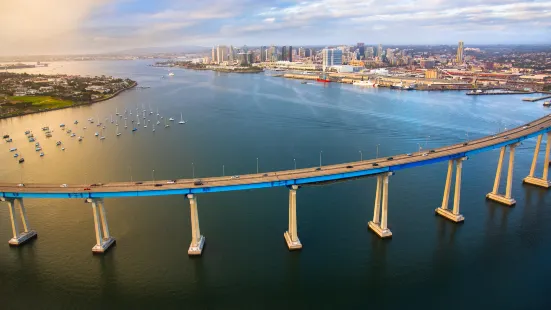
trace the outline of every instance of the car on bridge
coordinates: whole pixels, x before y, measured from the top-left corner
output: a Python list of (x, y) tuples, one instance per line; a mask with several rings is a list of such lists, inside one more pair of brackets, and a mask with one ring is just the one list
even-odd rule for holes
[(197, 186), (203, 185), (203, 181), (201, 179), (197, 179), (194, 181), (194, 185)]

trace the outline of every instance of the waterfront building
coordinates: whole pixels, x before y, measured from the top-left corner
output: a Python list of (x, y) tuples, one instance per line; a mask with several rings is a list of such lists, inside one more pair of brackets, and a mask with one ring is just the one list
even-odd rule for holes
[(229, 58), (229, 62), (233, 64), (233, 63), (235, 59), (235, 51), (233, 45), (230, 45), (228, 58)]
[(287, 60), (291, 62), (293, 61), (293, 50), (292, 46), (289, 46), (288, 49), (288, 55)]
[(457, 50), (456, 61), (458, 64), (462, 64), (464, 61), (464, 45), (463, 41), (459, 41)]
[(365, 44), (363, 43), (357, 43), (357, 47), (358, 53), (356, 56), (358, 57), (355, 59), (359, 60), (364, 56), (365, 52)]
[(383, 48), (381, 44), (379, 44), (377, 50), (377, 54), (376, 56), (380, 59), (382, 60), (383, 54)]
[(324, 71), (325, 71), (327, 67), (335, 66), (339, 66), (342, 65), (342, 50), (338, 49), (329, 49), (327, 48), (322, 51), (322, 56), (323, 58), (322, 63), (322, 67)]
[(267, 61), (267, 57), (266, 48), (267, 50), (266, 46), (261, 46), (260, 49), (260, 62), (264, 62)]
[(218, 63), (217, 56), (216, 48), (214, 46), (211, 51), (211, 59), (212, 63)]
[(220, 44), (217, 48), (217, 62), (218, 64), (222, 63), (228, 59), (227, 57), (228, 55), (228, 50), (227, 46), (221, 45)]
[(306, 57), (306, 50), (302, 47), (301, 46), (298, 50), (298, 54), (301, 58)]
[(374, 57), (374, 51), (373, 47), (370, 46), (370, 47), (365, 48), (365, 53), (364, 51), (365, 59), (370, 59)]

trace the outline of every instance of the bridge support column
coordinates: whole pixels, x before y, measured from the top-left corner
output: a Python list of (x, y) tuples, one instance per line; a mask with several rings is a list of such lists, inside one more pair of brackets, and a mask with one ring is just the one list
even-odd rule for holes
[(502, 165), (506, 149), (506, 146), (502, 147), (500, 153), (493, 190), (492, 192), (486, 195), (487, 199), (493, 200), (500, 203), (510, 206), (516, 205), (516, 201), (511, 197), (512, 187), (513, 172), (514, 164), (515, 148), (519, 145), (516, 143), (509, 145), (510, 152), (507, 178), (506, 193), (503, 195), (498, 193), (500, 182)]
[(92, 253), (103, 253), (107, 251), (116, 241), (110, 234), (108, 226), (107, 214), (104, 207), (104, 203), (103, 199), (87, 199), (86, 202), (91, 202), (94, 219), (94, 224), (96, 239), (96, 245), (92, 249)]
[[(435, 211), (437, 215), (440, 215), (456, 223), (465, 221), (463, 215), (459, 214), (461, 186), (462, 161), (467, 158), (461, 158), (454, 160), (450, 160), (448, 164), (448, 169), (442, 204), (441, 207), (436, 209)], [(456, 174), (454, 196), (454, 202), (452, 211), (448, 210), (449, 196), (451, 188), (451, 184), (453, 171), (454, 162), (456, 167)]]
[(389, 178), (392, 174), (392, 172), (377, 176), (377, 185), (374, 210), (374, 214), (373, 221), (368, 222), (368, 227), (378, 235), (382, 238), (388, 238), (392, 236), (392, 232), (388, 229), (387, 225), (388, 203), (388, 186)]
[(197, 198), (192, 194), (188, 194), (187, 197), (189, 200), (190, 204), (191, 220), (192, 238), (190, 246), (188, 250), (188, 255), (192, 256), (193, 255), (201, 255), (204, 245), (205, 241), (205, 237), (200, 233), (199, 220), (197, 208)]
[(523, 179), (523, 182), (529, 184), (546, 188), (548, 188), (551, 186), (551, 182), (548, 179), (549, 164), (549, 159), (551, 148), (551, 132), (548, 132), (547, 135), (546, 147), (544, 163), (543, 171), (543, 175), (540, 179), (534, 176), (537, 163), (537, 159), (540, 149), (541, 142), (543, 137), (543, 134), (539, 136), (537, 142), (529, 176)]
[(297, 250), (302, 248), (302, 245), (298, 237), (297, 228), (296, 205), (296, 192), (299, 187), (296, 185), (291, 185), (289, 192), (289, 216), (288, 231), (284, 232), (284, 237), (286, 241), (289, 250)]
[[(37, 237), (37, 232), (31, 229), (28, 221), (26, 212), (22, 198), (1, 198), (1, 202), (7, 202), (9, 210), (10, 218), (11, 223), (12, 227), (13, 238), (10, 239), (8, 243), (12, 246), (17, 246), (21, 245), (30, 240)], [(24, 231), (20, 232), (19, 224), (17, 219), (16, 208), (16, 202), (19, 206), (20, 216)]]

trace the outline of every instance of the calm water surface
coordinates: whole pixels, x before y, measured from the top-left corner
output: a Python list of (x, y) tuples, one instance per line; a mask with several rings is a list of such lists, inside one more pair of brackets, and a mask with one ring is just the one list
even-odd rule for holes
[[(447, 163), (401, 171), (390, 178), (389, 225), (394, 235), (392, 240), (381, 240), (367, 229), (367, 222), (372, 219), (375, 184), (374, 178), (298, 190), (298, 233), (304, 249), (298, 252), (288, 252), (283, 236), (288, 220), (288, 194), (285, 188), (198, 195), (201, 230), (207, 239), (202, 258), (189, 258), (187, 252), (191, 238), (188, 200), (178, 196), (106, 200), (110, 229), (118, 244), (104, 256), (92, 256), (91, 249), (95, 242), (91, 206), (80, 200), (26, 199), (30, 225), (40, 233), (38, 239), (20, 248), (10, 248), (7, 243), (11, 236), (8, 208), (0, 207), (0, 247), (0, 301), (3, 309), (56, 308), (187, 308), (191, 309), (328, 308), (409, 308), (416, 305), (440, 309), (550, 309), (551, 245), (551, 196), (547, 191), (520, 184), (528, 172), (535, 140), (519, 146), (515, 165), (513, 195), (518, 204), (512, 209), (485, 200), (485, 194), (491, 190), (499, 152), (493, 151), (472, 157), (464, 164), (461, 205), (466, 221), (460, 226), (433, 215), (441, 202)], [(378, 144), (380, 156), (416, 151), (419, 146), (431, 148), (487, 135), (528, 122), (549, 112), (538, 103), (521, 102), (522, 96), (467, 96), (462, 92), (403, 92), (384, 89), (361, 89), (348, 85), (307, 84), (265, 75), (234, 75), (200, 71), (174, 70), (175, 77), (161, 79), (167, 69), (146, 66), (153, 61), (53, 63), (49, 68), (26, 70), (33, 72), (127, 76), (150, 88), (127, 91), (112, 100), (88, 106), (0, 121), (0, 132), (12, 135), (14, 142), (0, 146), (0, 180), (18, 182), (82, 183), (179, 178), (215, 176), (239, 174), (255, 172), (258, 157), (260, 172), (293, 168), (295, 158), (298, 167), (318, 166), (320, 150), (324, 165), (348, 161), (375, 157)], [(132, 124), (117, 139), (115, 126), (108, 123), (103, 142), (93, 136), (97, 128), (85, 121), (91, 117), (104, 119), (127, 109), (136, 112), (136, 105), (179, 120), (181, 112), (188, 124), (142, 128), (131, 134)], [(42, 159), (24, 137), (24, 131), (33, 129), (46, 154)], [(58, 129), (61, 122), (85, 139), (80, 143)], [(20, 166), (8, 149), (15, 146), (26, 159)], [(46, 125), (55, 128), (54, 137), (46, 140), (39, 128)], [(64, 141), (65, 152), (54, 145), (57, 140)], [(156, 115), (147, 115), (153, 123)]]

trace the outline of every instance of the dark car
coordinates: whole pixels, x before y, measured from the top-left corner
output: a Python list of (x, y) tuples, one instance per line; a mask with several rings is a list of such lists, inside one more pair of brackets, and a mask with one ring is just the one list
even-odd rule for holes
[(350, 169), (354, 167), (350, 165), (345, 167), (348, 169)]
[(374, 163), (371, 165), (375, 166), (379, 166), (379, 164), (378, 163)]
[(467, 146), (469, 144), (466, 142), (462, 144), (465, 146)]
[(264, 176), (262, 177), (268, 177), (268, 174), (266, 173), (262, 175)]
[(393, 157), (388, 157), (387, 160), (393, 160)]
[(435, 153), (435, 150), (430, 150), (429, 153)]
[(203, 184), (202, 180), (198, 179), (194, 181), (194, 185), (197, 186), (203, 185)]
[(164, 185), (162, 184), (158, 183), (154, 185), (156, 187), (160, 187)]
[(92, 189), (90, 187), (86, 187), (85, 186), (84, 191), (89, 191)]
[(142, 182), (135, 182), (136, 185), (140, 185), (144, 183)]
[(318, 167), (314, 170), (316, 171), (320, 171), (321, 169), (321, 167)]

